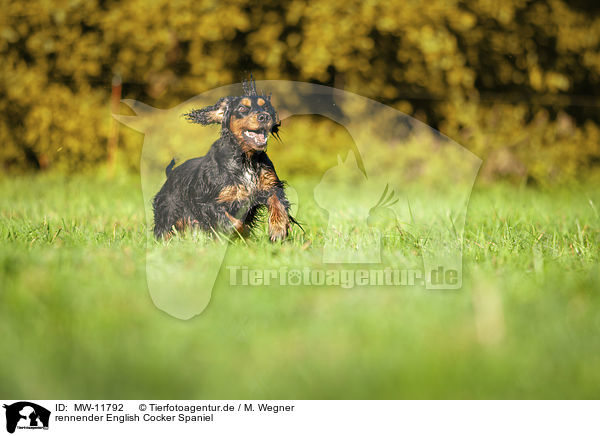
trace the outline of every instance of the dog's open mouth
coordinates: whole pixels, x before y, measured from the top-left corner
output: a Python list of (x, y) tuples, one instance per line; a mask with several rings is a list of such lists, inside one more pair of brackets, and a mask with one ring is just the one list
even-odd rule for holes
[(261, 129), (259, 130), (247, 130), (243, 132), (244, 137), (249, 140), (255, 145), (261, 147), (266, 146), (267, 142), (268, 135), (267, 130)]

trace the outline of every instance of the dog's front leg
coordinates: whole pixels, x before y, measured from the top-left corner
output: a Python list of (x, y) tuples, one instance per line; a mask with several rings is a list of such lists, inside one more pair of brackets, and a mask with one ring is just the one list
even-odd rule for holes
[(267, 200), (269, 216), (268, 222), (269, 226), (269, 234), (270, 238), (273, 242), (287, 238), (288, 230), (290, 225), (289, 214), (288, 215), (289, 204), (282, 189), (279, 189), (270, 195)]
[(281, 240), (287, 237), (290, 224), (289, 211), (290, 204), (285, 195), (283, 184), (278, 177), (270, 163), (261, 169), (259, 177), (259, 184), (260, 196), (259, 204), (266, 204), (268, 211), (269, 234), (271, 241)]

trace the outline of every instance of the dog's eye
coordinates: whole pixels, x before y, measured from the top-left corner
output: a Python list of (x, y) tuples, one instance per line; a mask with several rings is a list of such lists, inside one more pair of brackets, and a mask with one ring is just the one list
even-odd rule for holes
[(249, 110), (248, 107), (244, 106), (240, 106), (238, 110), (240, 111), (238, 112), (245, 113)]

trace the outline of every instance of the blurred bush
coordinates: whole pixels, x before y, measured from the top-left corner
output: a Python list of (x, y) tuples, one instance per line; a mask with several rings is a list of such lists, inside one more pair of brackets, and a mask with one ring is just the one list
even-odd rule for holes
[[(27, 2), (3, 2), (3, 18), (0, 22), (0, 161), (6, 169), (49, 168), (78, 171), (106, 161), (109, 147), (111, 79), (117, 74), (123, 78), (123, 97), (137, 99), (158, 107), (170, 107), (208, 89), (239, 81), (252, 71), (258, 79), (283, 79), (309, 81), (342, 88), (386, 103), (426, 121), (487, 160), (483, 172), (486, 177), (545, 182), (562, 181), (596, 171), (600, 162), (598, 95), (600, 88), (600, 8), (596, 2), (551, 0), (539, 1), (508, 0), (369, 2), (331, 0), (319, 3), (302, 0), (253, 3), (237, 1), (130, 0), (126, 2), (103, 0), (31, 0)], [(141, 139), (130, 131), (122, 128), (118, 155), (132, 170), (138, 166)]]

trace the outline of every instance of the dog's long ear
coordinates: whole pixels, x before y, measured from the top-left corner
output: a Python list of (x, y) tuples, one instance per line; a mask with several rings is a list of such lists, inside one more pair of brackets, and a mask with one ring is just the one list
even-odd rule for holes
[(197, 109), (185, 114), (184, 117), (190, 122), (204, 125), (215, 124), (221, 124), (224, 116), (232, 99), (229, 97), (225, 97), (218, 100), (217, 104), (201, 109)]

